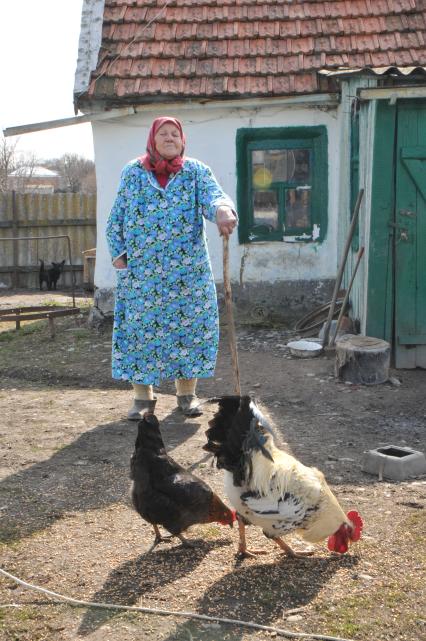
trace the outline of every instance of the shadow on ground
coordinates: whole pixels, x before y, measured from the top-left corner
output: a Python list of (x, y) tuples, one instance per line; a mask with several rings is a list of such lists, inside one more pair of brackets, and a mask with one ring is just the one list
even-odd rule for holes
[[(195, 611), (213, 618), (227, 618), (281, 628), (291, 628), (290, 624), (286, 626), (283, 617), (284, 610), (302, 608), (310, 604), (327, 583), (332, 580), (333, 575), (341, 569), (355, 567), (358, 562), (357, 557), (347, 555), (342, 557), (332, 556), (325, 558), (292, 559), (284, 558), (274, 563), (245, 566), (239, 564), (234, 571), (228, 574), (212, 585), (199, 599)], [(221, 625), (219, 630), (206, 625), (201, 633), (204, 641), (222, 641), (223, 639), (237, 641), (249, 632), (251, 628), (234, 625)], [(200, 625), (193, 620), (180, 624), (164, 641), (177, 641), (187, 639), (192, 627), (195, 636), (196, 627)]]
[[(342, 557), (332, 556), (326, 558), (286, 559), (274, 563), (245, 566), (239, 563), (233, 572), (227, 574), (208, 588), (199, 599), (193, 612), (210, 616), (214, 622), (215, 618), (227, 618), (284, 628), (282, 621), (283, 611), (290, 608), (302, 608), (310, 604), (319, 592), (340, 569), (356, 567), (358, 559), (350, 555)], [(146, 602), (140, 601), (142, 597), (156, 599), (162, 586), (179, 581), (184, 576), (191, 573), (213, 547), (229, 545), (228, 541), (200, 542), (200, 547), (190, 551), (180, 547), (142, 555), (135, 560), (127, 562), (111, 572), (102, 589), (92, 596), (92, 602), (151, 607)], [(123, 611), (117, 610), (87, 610), (77, 633), (81, 636), (87, 636)], [(226, 631), (234, 641), (238, 641), (249, 628), (231, 625), (221, 626), (219, 630), (208, 630), (208, 624), (203, 633), (202, 639), (223, 639)], [(195, 635), (199, 622), (184, 619), (164, 641), (174, 641), (188, 638), (188, 630)], [(168, 610), (166, 603), (160, 610)]]
[[(217, 540), (215, 541), (198, 541), (196, 547), (190, 549), (180, 546), (143, 554), (133, 560), (128, 561), (112, 571), (99, 591), (95, 593), (91, 599), (92, 602), (125, 605), (137, 605), (141, 597), (151, 597), (155, 599), (163, 588), (170, 583), (178, 582), (186, 575), (192, 573), (213, 548), (226, 546), (233, 544), (228, 540)], [(84, 615), (78, 633), (82, 636), (88, 635), (121, 612), (121, 610), (91, 609)], [(167, 609), (166, 603), (163, 609)]]
[[(0, 484), (0, 499), (2, 503), (2, 524), (0, 528), (0, 541), (11, 542), (29, 536), (35, 532), (50, 527), (54, 522), (70, 512), (84, 512), (103, 508), (114, 503), (129, 503), (129, 461), (132, 453), (137, 432), (137, 422), (121, 421), (101, 425), (83, 434), (69, 445), (61, 449), (48, 459), (33, 465), (24, 470), (4, 478)], [(173, 413), (162, 421), (163, 434), (167, 449), (172, 455), (173, 449), (192, 437), (201, 426), (194, 420), (187, 421)], [(170, 425), (171, 418), (174, 423), (180, 422), (177, 429)], [(193, 463), (191, 469), (197, 468), (198, 463)], [(204, 454), (199, 462), (206, 460)]]

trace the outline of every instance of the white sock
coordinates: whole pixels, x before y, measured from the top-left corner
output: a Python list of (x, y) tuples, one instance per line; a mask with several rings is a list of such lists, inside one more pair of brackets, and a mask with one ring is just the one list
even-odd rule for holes
[(154, 400), (153, 387), (152, 385), (148, 385), (132, 383), (132, 385), (134, 392), (134, 396), (135, 400)]
[(196, 377), (191, 379), (175, 379), (176, 395), (181, 396), (194, 395), (196, 389), (197, 381)]

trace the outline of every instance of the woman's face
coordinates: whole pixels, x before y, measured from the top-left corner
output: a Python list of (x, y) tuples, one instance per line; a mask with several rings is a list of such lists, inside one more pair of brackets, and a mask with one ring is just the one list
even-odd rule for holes
[(161, 156), (166, 159), (170, 160), (181, 154), (183, 147), (183, 145), (179, 130), (173, 123), (165, 123), (158, 130), (154, 137), (155, 145), (156, 149)]

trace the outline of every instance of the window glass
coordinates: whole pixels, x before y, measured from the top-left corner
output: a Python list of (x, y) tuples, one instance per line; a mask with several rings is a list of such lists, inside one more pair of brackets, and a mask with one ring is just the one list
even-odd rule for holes
[(310, 199), (311, 193), (309, 187), (298, 188), (286, 190), (285, 205), (285, 213), (286, 229), (298, 229), (302, 230), (310, 227)]
[(293, 179), (298, 182), (311, 182), (311, 151), (308, 149), (294, 149), (295, 163), (295, 169)]
[(311, 173), (310, 149), (270, 149), (268, 150), (256, 150), (252, 151), (252, 159), (253, 185), (258, 188), (266, 188), (273, 182), (282, 182), (309, 181)]
[(261, 226), (265, 228), (265, 231), (277, 230), (279, 223), (279, 213), (277, 193), (271, 190), (256, 190), (253, 194), (253, 218), (254, 226)]

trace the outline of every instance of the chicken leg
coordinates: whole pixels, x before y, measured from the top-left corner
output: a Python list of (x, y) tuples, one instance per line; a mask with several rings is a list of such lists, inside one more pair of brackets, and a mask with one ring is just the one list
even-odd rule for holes
[(272, 540), (284, 551), (284, 555), (293, 558), (304, 558), (307, 556), (312, 556), (315, 552), (312, 550), (308, 550), (300, 552), (296, 552), (287, 544), (279, 537), (276, 537)]
[[(160, 531), (158, 525), (153, 524), (155, 534), (155, 538), (153, 543), (151, 547), (149, 548), (148, 552), (151, 552), (158, 544), (163, 542), (166, 543), (170, 543), (174, 535), (163, 536)], [(181, 534), (176, 534), (177, 538), (181, 541), (183, 547), (193, 548), (195, 545)]]
[(266, 550), (248, 550), (247, 547), (245, 532), (245, 525), (242, 519), (237, 515), (238, 526), (239, 530), (239, 540), (238, 551), (237, 556), (242, 559), (245, 558), (254, 558), (258, 555), (266, 554)]
[(182, 534), (178, 534), (180, 535), (176, 535), (179, 539), (181, 542), (183, 547), (193, 548), (197, 546), (192, 542), (185, 538), (184, 537)]
[(172, 536), (171, 535), (166, 537), (162, 535), (157, 524), (153, 524), (153, 526), (155, 534), (155, 538), (153, 543), (149, 549), (147, 553), (151, 552), (160, 542), (170, 543), (171, 541)]

